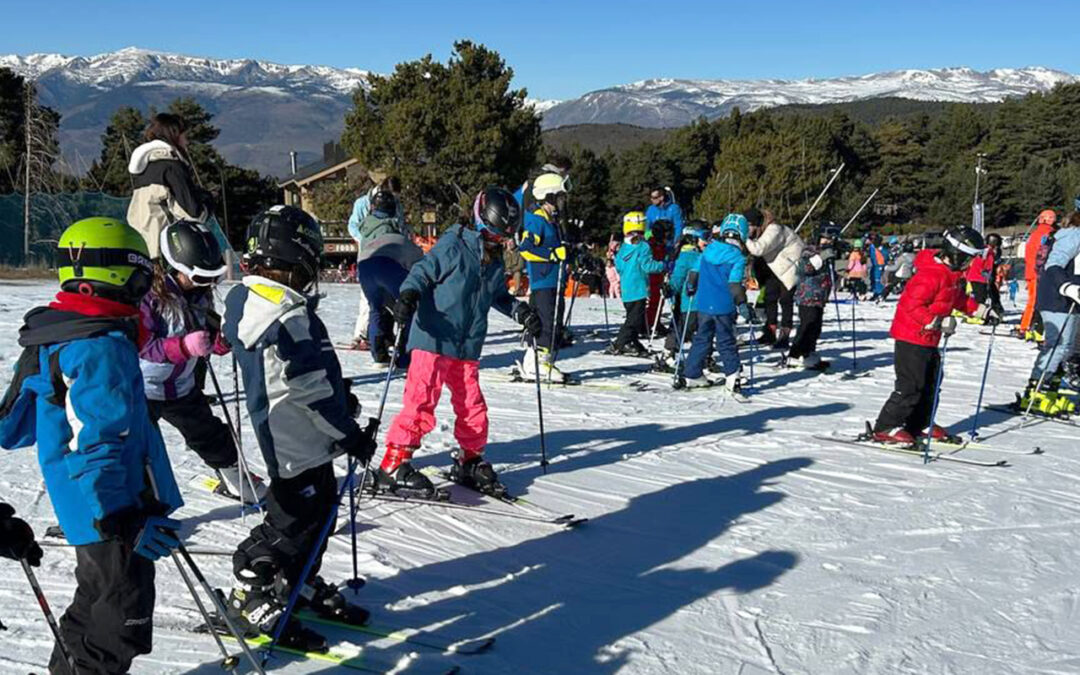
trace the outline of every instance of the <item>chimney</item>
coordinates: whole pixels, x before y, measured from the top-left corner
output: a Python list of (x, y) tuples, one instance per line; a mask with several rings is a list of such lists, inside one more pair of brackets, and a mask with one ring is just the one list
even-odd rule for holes
[(294, 175), (297, 173), (297, 152), (294, 150), (290, 150), (289, 154), (290, 158), (291, 174)]

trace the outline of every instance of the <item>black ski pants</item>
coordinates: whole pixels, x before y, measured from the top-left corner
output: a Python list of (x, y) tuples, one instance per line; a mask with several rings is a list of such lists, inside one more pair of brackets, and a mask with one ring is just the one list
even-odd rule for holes
[[(121, 675), (128, 672), (133, 659), (138, 655), (151, 653), (152, 644), (152, 623), (155, 600), (155, 567), (153, 562), (133, 552), (133, 543), (119, 539), (110, 540), (75, 547), (76, 562), (75, 577), (77, 584), (73, 601), (59, 620), (60, 631), (73, 655), (80, 675)], [(55, 647), (48, 666), (52, 675), (68, 675), (69, 668), (59, 648)]]
[(163, 419), (179, 431), (188, 447), (195, 451), (209, 467), (218, 469), (237, 465), (238, 453), (231, 433), (227, 425), (213, 414), (208, 400), (200, 389), (194, 389), (188, 395), (169, 401), (148, 400), (148, 408), (152, 422), (156, 423)]
[(638, 341), (640, 336), (647, 334), (646, 317), (647, 299), (623, 303), (627, 314), (617, 335), (614, 346), (616, 351), (623, 349), (627, 345)]
[(553, 337), (560, 334), (565, 308), (565, 300), (561, 293), (557, 293), (555, 288), (531, 290), (529, 303), (539, 314), (542, 324), (542, 330), (535, 343), (541, 348), (555, 351), (558, 346)]
[(881, 410), (874, 427), (874, 431), (888, 431), (897, 427), (902, 427), (914, 436), (928, 428), (934, 402), (940, 359), (939, 349), (896, 340), (894, 349), (896, 378), (894, 390)]
[(781, 280), (774, 275), (770, 275), (765, 283), (765, 295), (766, 321), (769, 326), (777, 326), (790, 329), (794, 324), (794, 288), (790, 289), (786, 288)]
[[(324, 526), (332, 511), (336, 510), (337, 486), (332, 463), (328, 462), (291, 478), (273, 477), (269, 485), (264, 510), (264, 521), (254, 528), (233, 555), (234, 572), (241, 581), (250, 582), (249, 578), (240, 576), (240, 571), (245, 569), (257, 573), (256, 582), (265, 585), (273, 582), (277, 574), (281, 572), (291, 588), (296, 584)], [(317, 553), (310, 575), (314, 576), (319, 568), (326, 544), (324, 539)]]
[(815, 352), (822, 330), (824, 314), (824, 306), (799, 305), (798, 309), (800, 322), (790, 349), (788, 356), (792, 358), (801, 358)]

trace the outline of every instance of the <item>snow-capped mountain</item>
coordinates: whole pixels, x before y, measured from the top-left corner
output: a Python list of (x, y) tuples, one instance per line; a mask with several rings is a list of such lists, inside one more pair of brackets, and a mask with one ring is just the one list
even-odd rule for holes
[[(229, 161), (279, 176), (288, 172), (288, 150), (298, 150), (301, 163), (317, 159), (324, 141), (339, 138), (355, 88), (365, 86), (369, 71), (305, 65), (285, 65), (250, 59), (220, 60), (130, 48), (89, 57), (42, 54), (0, 56), (0, 65), (37, 81), (42, 102), (61, 112), (61, 145), (72, 169), (82, 171), (99, 155), (100, 138), (112, 113), (122, 105), (162, 109), (178, 96), (193, 96), (213, 114), (222, 134), (215, 144)], [(800, 80), (699, 80), (653, 79), (591, 92), (579, 98), (565, 101), (528, 99), (528, 103), (544, 116), (544, 128), (587, 123), (620, 123), (651, 127), (677, 127), (702, 116), (713, 118), (727, 114), (737, 105), (743, 111), (795, 103), (834, 103), (888, 96), (934, 101), (987, 102), (1049, 89), (1058, 83), (1079, 81), (1075, 75), (1039, 67), (978, 72), (968, 68), (896, 71), (859, 76)]]
[(544, 126), (548, 128), (574, 124), (599, 123), (624, 123), (650, 127), (671, 127), (684, 125), (699, 117), (714, 118), (728, 114), (735, 106), (745, 111), (791, 104), (812, 104), (835, 103), (891, 96), (920, 100), (960, 102), (992, 102), (1037, 91), (1048, 91), (1057, 84), (1079, 81), (1076, 75), (1040, 67), (998, 69), (982, 72), (966, 68), (949, 68), (929, 70), (904, 70), (858, 76), (799, 80), (700, 80), (652, 79), (595, 91), (551, 107), (544, 115)]

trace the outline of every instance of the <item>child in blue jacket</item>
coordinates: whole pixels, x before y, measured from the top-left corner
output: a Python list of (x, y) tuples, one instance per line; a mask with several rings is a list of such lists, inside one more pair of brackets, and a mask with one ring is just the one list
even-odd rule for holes
[(690, 272), (699, 268), (699, 262), (702, 252), (709, 243), (709, 230), (704, 221), (691, 221), (683, 232), (682, 246), (677, 257), (668, 285), (671, 295), (678, 297), (678, 311), (673, 313), (672, 327), (665, 341), (665, 354), (661, 357), (660, 368), (670, 373), (670, 368), (674, 368), (678, 355), (680, 343), (685, 331), (685, 338), (692, 341), (697, 325), (697, 306), (689, 292), (693, 289), (688, 284)]
[(704, 387), (717, 384), (705, 375), (705, 364), (715, 341), (724, 376), (723, 384), (732, 393), (738, 393), (741, 384), (738, 375), (741, 369), (735, 335), (736, 310), (749, 315), (742, 284), (745, 273), (746, 259), (742, 248), (749, 231), (748, 221), (740, 214), (729, 214), (714, 232), (714, 239), (705, 249), (700, 259), (695, 281), (691, 272), (691, 296), (697, 305), (698, 325), (683, 374), (683, 381), (687, 388)]
[[(183, 505), (160, 434), (149, 418), (138, 356), (138, 304), (150, 286), (152, 267), (143, 236), (119, 220), (91, 217), (71, 225), (59, 238), (58, 265), (61, 289), (53, 303), (29, 311), (20, 332), (21, 357), (0, 408), (0, 447), (19, 448), (36, 444), (46, 490), (66, 538), (76, 548), (75, 598), (58, 623), (80, 673), (126, 673), (136, 655), (150, 653), (155, 595), (155, 561), (177, 547), (180, 523), (166, 516)], [(57, 647), (48, 666), (51, 673), (68, 673), (68, 665)]]
[(619, 276), (622, 300), (626, 311), (626, 316), (614, 342), (605, 352), (614, 355), (648, 356), (648, 351), (638, 338), (647, 332), (646, 319), (646, 306), (649, 290), (648, 275), (664, 272), (664, 260), (654, 260), (650, 246), (644, 239), (646, 220), (644, 213), (636, 210), (625, 214), (623, 221), (624, 241), (615, 256), (615, 266)]
[[(361, 428), (354, 419), (359, 406), (345, 387), (340, 365), (325, 326), (316, 313), (316, 300), (305, 295), (317, 278), (323, 241), (318, 223), (307, 213), (293, 206), (274, 206), (255, 217), (248, 230), (244, 258), (249, 274), (226, 295), (222, 330), (240, 366), (250, 419), (271, 480), (261, 521), (233, 554), (233, 570), (238, 582), (229, 596), (228, 610), (236, 626), (247, 634), (273, 633), (282, 619), (291, 591), (300, 583), (305, 606), (321, 616), (346, 623), (364, 623), (367, 611), (347, 604), (337, 587), (316, 577), (327, 542), (319, 534), (337, 507), (338, 485), (332, 461), (344, 453), (365, 466), (375, 451), (376, 420)], [(280, 643), (306, 651), (326, 649), (326, 639), (291, 618), (284, 628)], [(311, 555), (315, 560), (305, 579), (301, 576)]]

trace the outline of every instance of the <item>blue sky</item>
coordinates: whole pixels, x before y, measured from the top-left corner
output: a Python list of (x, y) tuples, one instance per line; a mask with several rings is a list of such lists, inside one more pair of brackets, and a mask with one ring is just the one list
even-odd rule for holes
[(815, 3), (780, 0), (743, 0), (739, 2), (675, 2), (531, 0), (523, 2), (415, 1), (394, 2), (295, 0), (185, 0), (175, 3), (119, 0), (5, 0), (1, 11), (0, 53), (57, 52), (84, 56), (131, 46), (219, 58), (256, 58), (286, 63), (321, 64), (389, 72), (395, 63), (431, 53), (445, 61), (454, 40), (464, 36), (497, 49), (515, 70), (516, 82), (536, 98), (570, 98), (595, 89), (653, 77), (694, 78), (805, 78), (867, 73), (884, 70), (966, 65), (978, 69), (1040, 65), (1080, 73), (1080, 50), (1068, 46), (1068, 37), (1080, 21), (1080, 0), (962, 2), (918, 0), (905, 2), (845, 1)]

